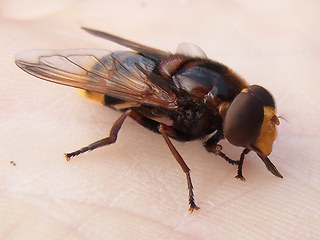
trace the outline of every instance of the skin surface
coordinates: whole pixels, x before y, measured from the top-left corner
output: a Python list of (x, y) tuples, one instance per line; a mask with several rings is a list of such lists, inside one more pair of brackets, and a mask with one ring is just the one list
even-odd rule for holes
[[(99, 1), (5, 1), (0, 2), (0, 61), (1, 65), (0, 98), (0, 142), (0, 239), (226, 239), (320, 239), (320, 195), (319, 126), (320, 38), (318, 29), (320, 4), (316, 1), (280, 1), (257, 2), (249, 1), (203, 1), (201, 5), (190, 1), (147, 2), (143, 1), (124, 1), (120, 3)], [(243, 172), (246, 182), (235, 179), (236, 166), (231, 166), (219, 157), (205, 151), (200, 141), (181, 143), (172, 141), (191, 169), (191, 175), (195, 189), (195, 200), (201, 209), (190, 214), (187, 210), (187, 188), (184, 174), (174, 159), (161, 136), (149, 131), (130, 119), (125, 122), (119, 134), (117, 143), (80, 156), (66, 162), (62, 153), (72, 151), (105, 137), (119, 113), (81, 97), (75, 89), (54, 84), (37, 79), (25, 73), (14, 64), (14, 55), (20, 51), (39, 48), (59, 49), (64, 48), (105, 48), (113, 50), (122, 48), (109, 42), (94, 37), (81, 30), (81, 25), (105, 31), (164, 50), (174, 51), (179, 42), (191, 42), (200, 46), (210, 58), (218, 60), (238, 72), (251, 84), (259, 84), (270, 90), (276, 99), (278, 114), (284, 118), (278, 128), (278, 135), (270, 158), (285, 178), (275, 178), (254, 153), (248, 154), (244, 163)], [(238, 158), (242, 150), (222, 141), (224, 152), (234, 159)], [(9, 162), (14, 160), (16, 167)]]

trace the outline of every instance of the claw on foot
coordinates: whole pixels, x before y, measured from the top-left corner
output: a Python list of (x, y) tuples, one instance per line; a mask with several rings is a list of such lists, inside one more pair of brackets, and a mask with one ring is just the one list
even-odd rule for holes
[(70, 155), (65, 153), (64, 155), (66, 159), (66, 161), (70, 161), (70, 158), (72, 157), (68, 156)]
[(192, 205), (191, 203), (189, 210), (191, 214), (194, 210), (199, 210), (200, 208), (194, 203)]
[(246, 181), (246, 180), (242, 175), (239, 175), (235, 176), (235, 178), (240, 179), (242, 181)]

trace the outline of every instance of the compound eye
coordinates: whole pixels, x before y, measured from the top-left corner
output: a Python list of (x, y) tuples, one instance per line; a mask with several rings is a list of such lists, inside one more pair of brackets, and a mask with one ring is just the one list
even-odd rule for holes
[(247, 92), (241, 92), (233, 101), (230, 106), (227, 112), (224, 124), (224, 134), (226, 139), (232, 144), (238, 146), (247, 146), (254, 143), (258, 137), (260, 132), (264, 117), (264, 107), (261, 101), (253, 95)]
[(275, 105), (273, 97), (266, 89), (258, 85), (252, 85), (248, 87), (248, 92), (253, 95), (261, 101), (264, 107), (270, 107), (275, 108)]

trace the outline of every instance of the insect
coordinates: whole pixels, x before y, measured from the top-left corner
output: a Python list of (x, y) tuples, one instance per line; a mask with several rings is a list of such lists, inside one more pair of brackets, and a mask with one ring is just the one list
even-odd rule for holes
[[(282, 176), (267, 156), (271, 153), (276, 134), (276, 127), (279, 123), (273, 97), (265, 88), (257, 85), (249, 85), (239, 76), (228, 67), (216, 61), (208, 59), (200, 49), (195, 48), (196, 54), (180, 53), (174, 54), (156, 49), (103, 32), (87, 28), (82, 28), (87, 32), (131, 49), (133, 51), (113, 51), (89, 49), (53, 50), (30, 50), (22, 53), (16, 57), (16, 63), (21, 69), (34, 76), (52, 82), (86, 90), (89, 93), (100, 93), (106, 106), (119, 110), (123, 113), (116, 121), (111, 128), (109, 136), (93, 143), (76, 151), (65, 154), (67, 160), (85, 152), (116, 142), (118, 133), (124, 121), (130, 117), (146, 128), (161, 134), (176, 160), (186, 175), (187, 180), (190, 212), (199, 209), (195, 202), (193, 188), (190, 173), (190, 169), (172, 143), (171, 138), (180, 141), (189, 141), (201, 139), (206, 150), (220, 156), (229, 163), (238, 166), (236, 178), (243, 180), (242, 168), (245, 156), (253, 150), (264, 163), (269, 171), (276, 176), (282, 178)], [(222, 147), (219, 143), (223, 138), (233, 145), (244, 148), (238, 160), (232, 160), (222, 151)]]

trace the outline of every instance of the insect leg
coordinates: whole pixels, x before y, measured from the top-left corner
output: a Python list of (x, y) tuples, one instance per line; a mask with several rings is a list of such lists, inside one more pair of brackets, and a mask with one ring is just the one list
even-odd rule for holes
[(162, 135), (168, 146), (173, 155), (179, 164), (186, 175), (189, 193), (189, 202), (190, 206), (189, 211), (192, 212), (194, 211), (192, 210), (198, 210), (199, 208), (195, 203), (194, 198), (193, 187), (190, 174), (190, 170), (186, 163), (185, 163), (183, 159), (179, 153), (173, 145), (169, 138), (167, 134), (168, 132), (169, 134), (172, 129), (171, 128), (161, 124), (159, 126), (159, 131)]
[(252, 150), (245, 148), (241, 154), (238, 166), (238, 169), (236, 178), (241, 179), (239, 180), (245, 181), (245, 179), (242, 174), (242, 168), (245, 156), (247, 154)]
[(233, 160), (231, 159), (222, 152), (222, 146), (218, 144), (217, 144), (220, 140), (224, 138), (222, 131), (217, 130), (217, 131), (211, 138), (206, 141), (204, 145), (207, 151), (215, 154), (218, 155), (224, 159), (229, 163), (233, 165), (235, 164), (237, 165), (241, 162), (239, 161)]
[(123, 123), (127, 117), (131, 114), (132, 110), (130, 109), (129, 109), (120, 116), (113, 125), (110, 131), (109, 136), (109, 137), (102, 139), (91, 144), (76, 151), (70, 153), (66, 153), (65, 156), (68, 162), (71, 159), (69, 158), (76, 156), (85, 152), (94, 150), (95, 149), (103, 146), (112, 144), (112, 143), (116, 142), (117, 138), (117, 135)]
[(222, 150), (222, 146), (218, 144), (217, 144), (220, 140), (224, 138), (223, 134), (221, 131), (217, 131), (210, 139), (209, 138), (205, 144), (205, 147), (208, 152), (212, 152), (217, 155), (218, 155), (224, 159), (229, 163), (233, 165), (238, 165), (238, 169), (236, 177), (237, 178), (243, 181), (245, 181), (245, 179), (242, 174), (242, 168), (244, 160), (246, 154), (247, 154), (252, 150), (246, 149), (244, 149), (240, 157), (240, 160), (232, 160), (221, 151)]

